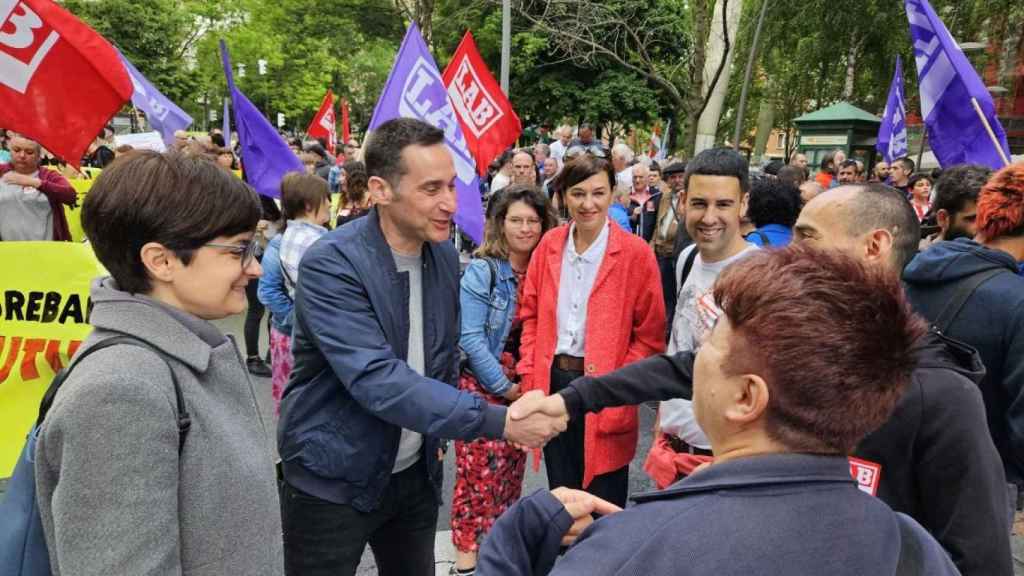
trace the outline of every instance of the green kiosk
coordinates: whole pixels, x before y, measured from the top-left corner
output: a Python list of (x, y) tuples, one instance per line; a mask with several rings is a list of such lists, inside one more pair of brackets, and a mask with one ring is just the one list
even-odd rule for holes
[(806, 155), (812, 175), (818, 170), (822, 159), (830, 150), (842, 149), (848, 157), (864, 162), (865, 170), (870, 171), (877, 157), (875, 146), (881, 119), (847, 102), (840, 102), (796, 118), (794, 122), (800, 133), (797, 151)]

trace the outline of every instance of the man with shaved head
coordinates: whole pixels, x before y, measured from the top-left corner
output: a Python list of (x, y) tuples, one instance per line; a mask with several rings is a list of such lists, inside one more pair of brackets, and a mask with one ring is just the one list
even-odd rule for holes
[(10, 151), (12, 158), (11, 164), (0, 164), (0, 241), (32, 241), (49, 240), (70, 241), (71, 237), (62, 205), (76, 206), (77, 194), (68, 181), (59, 173), (39, 166), (42, 150), (39, 143), (16, 134), (10, 141)]

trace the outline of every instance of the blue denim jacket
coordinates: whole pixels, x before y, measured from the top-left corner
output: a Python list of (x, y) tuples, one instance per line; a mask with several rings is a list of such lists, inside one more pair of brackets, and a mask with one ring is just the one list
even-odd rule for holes
[(468, 358), (468, 364), (481, 386), (492, 394), (503, 395), (512, 385), (503, 372), (500, 358), (516, 312), (517, 300), (517, 281), (509, 261), (504, 259), (494, 259), (498, 273), (493, 295), (489, 294), (491, 283), (491, 269), (486, 259), (476, 258), (470, 262), (463, 274), (460, 287), (461, 331), (459, 346)]
[(283, 234), (278, 234), (268, 242), (261, 263), (263, 273), (258, 282), (257, 298), (270, 310), (272, 326), (278, 331), (290, 336), (292, 332), (291, 317), (294, 304), (289, 296), (282, 271), (279, 252)]

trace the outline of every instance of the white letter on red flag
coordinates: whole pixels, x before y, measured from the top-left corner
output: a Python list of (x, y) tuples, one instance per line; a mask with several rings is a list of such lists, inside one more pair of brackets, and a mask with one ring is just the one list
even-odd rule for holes
[(334, 109), (333, 110), (334, 97), (332, 91), (328, 90), (323, 100), (320, 108), (317, 114), (312, 120), (307, 130), (307, 134), (313, 138), (324, 138), (327, 143), (327, 150), (332, 156), (335, 155), (336, 131), (336, 123)]
[(468, 149), (474, 156), (479, 174), (485, 174), (490, 162), (516, 141), (522, 130), (521, 123), (510, 102), (482, 59), (471, 33), (467, 31), (443, 75), (450, 101), (462, 128)]
[(106, 123), (132, 95), (133, 85), (115, 49), (101, 36), (54, 2), (47, 0), (0, 0), (0, 125), (29, 137), (74, 166), (78, 166), (83, 153)]

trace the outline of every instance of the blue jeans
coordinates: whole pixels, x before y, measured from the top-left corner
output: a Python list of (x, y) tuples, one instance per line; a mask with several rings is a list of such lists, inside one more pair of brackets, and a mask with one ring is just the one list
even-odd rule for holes
[(393, 475), (377, 509), (366, 514), (346, 505), (333, 503), (305, 493), (283, 482), (281, 500), (286, 574), (290, 576), (347, 576), (355, 573), (366, 544), (371, 546), (380, 576), (432, 576), (435, 572), (434, 544), (438, 513), (438, 503), (421, 460), (408, 469)]

